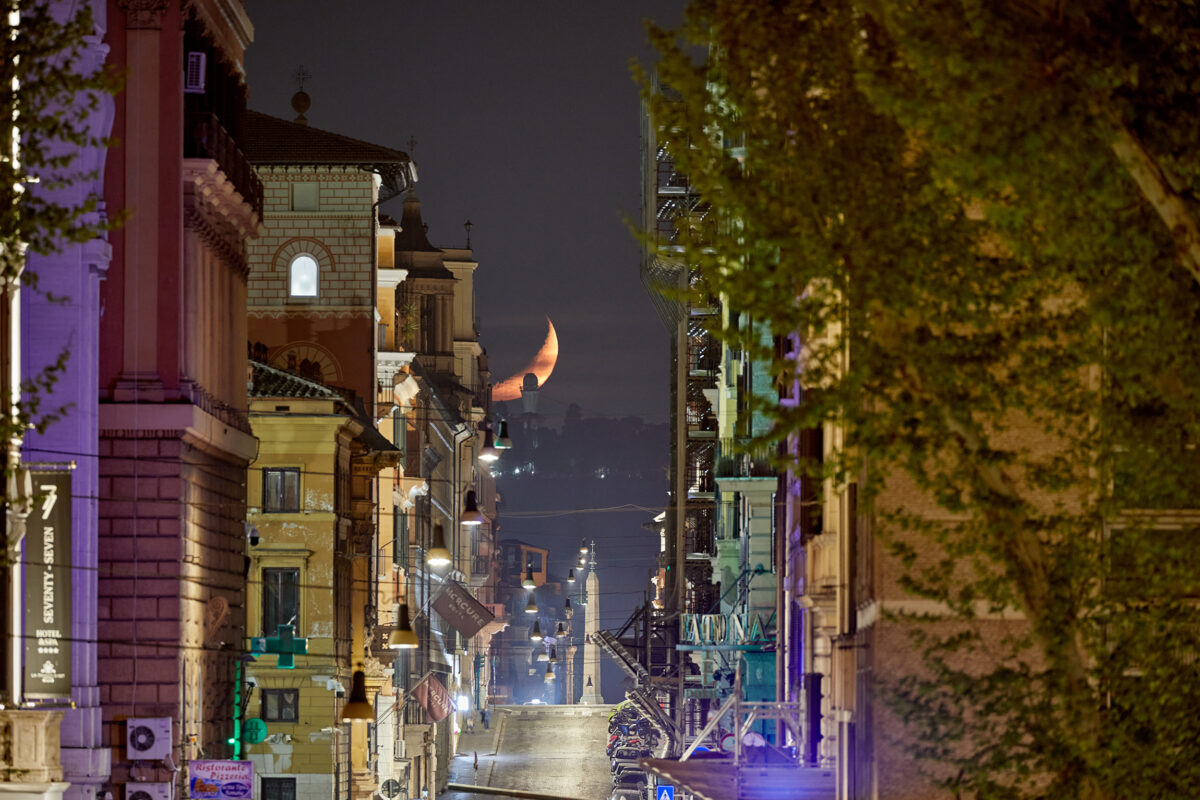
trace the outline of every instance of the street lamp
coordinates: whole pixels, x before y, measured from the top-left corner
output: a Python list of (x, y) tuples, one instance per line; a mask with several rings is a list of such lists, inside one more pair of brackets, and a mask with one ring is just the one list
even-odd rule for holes
[(552, 665), (548, 663), (544, 678), (545, 683), (550, 683), (555, 680), (555, 676)]
[(512, 448), (513, 444), (508, 432), (508, 426), (506, 421), (502, 420), (499, 423), (498, 436), (495, 443), (496, 450), (507, 450)]
[(434, 527), (433, 541), (430, 548), (427, 552), (426, 559), (427, 564), (432, 567), (438, 567), (450, 564), (452, 556), (446, 544), (442, 525), (438, 524)]
[(568, 573), (567, 580), (568, 583), (576, 583), (576, 578), (574, 568), (570, 568)]
[(398, 623), (396, 629), (391, 632), (388, 641), (388, 647), (394, 649), (415, 649), (419, 643), (417, 635), (410, 623), (407, 603), (402, 603), (397, 606), (396, 617)]
[(494, 436), (492, 431), (489, 426), (486, 430), (483, 446), (479, 452), (478, 459), (488, 464), (494, 463), (500, 457), (500, 453), (495, 444)]
[(474, 526), (481, 525), (484, 521), (484, 516), (478, 509), (476, 497), (474, 490), (467, 490), (464, 500), (464, 509), (460, 519), (461, 525)]
[(586, 555), (589, 551), (588, 545), (586, 539), (581, 540), (580, 551), (581, 555)]
[(524, 609), (526, 614), (537, 614), (538, 609), (534, 595), (531, 593)]
[(365, 686), (365, 672), (361, 669), (357, 669), (353, 675), (351, 693), (342, 711), (342, 722), (367, 721), (373, 721), (375, 715), (374, 710), (367, 698)]
[(531, 564), (526, 567), (527, 569), (526, 574), (522, 582), (522, 587), (527, 590), (532, 590), (536, 588), (536, 583), (533, 576), (533, 568)]
[(543, 640), (543, 636), (540, 627), (540, 620), (535, 619), (530, 635), (530, 641), (539, 642)]

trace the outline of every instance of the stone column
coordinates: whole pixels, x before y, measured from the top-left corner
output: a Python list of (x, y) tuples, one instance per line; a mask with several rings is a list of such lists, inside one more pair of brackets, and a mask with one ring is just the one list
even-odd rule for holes
[(596, 638), (599, 630), (600, 596), (595, 556), (595, 545), (592, 541), (590, 548), (589, 572), (585, 582), (587, 597), (585, 608), (585, 635), (582, 694), (579, 702), (583, 704), (602, 704), (604, 701), (601, 689), (600, 666), (600, 654)]

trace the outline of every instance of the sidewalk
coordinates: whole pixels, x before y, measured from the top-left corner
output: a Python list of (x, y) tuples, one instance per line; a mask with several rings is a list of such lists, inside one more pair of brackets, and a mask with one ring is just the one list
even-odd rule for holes
[[(449, 782), (462, 784), (491, 785), (490, 781), (501, 733), (508, 715), (505, 711), (492, 714), (490, 729), (486, 731), (477, 721), (474, 732), (461, 731), (458, 741), (458, 750), (449, 767)], [(478, 770), (474, 769), (475, 754), (478, 754)]]

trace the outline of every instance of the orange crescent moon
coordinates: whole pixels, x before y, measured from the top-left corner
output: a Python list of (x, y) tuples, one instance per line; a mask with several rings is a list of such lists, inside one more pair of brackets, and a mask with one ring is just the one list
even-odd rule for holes
[(553, 373), (557, 361), (559, 349), (557, 335), (553, 325), (547, 315), (548, 330), (544, 343), (527, 367), (516, 374), (493, 387), (492, 396), (493, 401), (507, 401), (521, 398), (521, 388), (525, 375), (532, 372), (537, 376), (539, 387), (543, 386)]

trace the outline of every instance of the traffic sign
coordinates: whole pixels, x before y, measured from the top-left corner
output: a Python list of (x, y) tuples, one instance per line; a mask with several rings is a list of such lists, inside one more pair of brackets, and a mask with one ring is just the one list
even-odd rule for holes
[(659, 784), (656, 789), (656, 800), (675, 800), (675, 789), (674, 785), (663, 785)]

